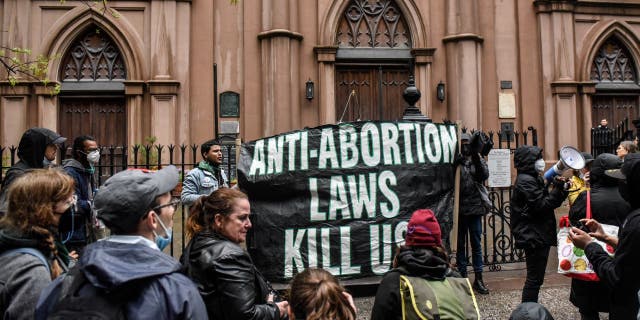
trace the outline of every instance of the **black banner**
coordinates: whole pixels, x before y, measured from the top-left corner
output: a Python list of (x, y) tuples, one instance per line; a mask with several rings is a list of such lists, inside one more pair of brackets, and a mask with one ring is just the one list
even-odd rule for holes
[(253, 228), (248, 240), (248, 248), (258, 269), (269, 279), (277, 281), (285, 280), (308, 267), (320, 267), (344, 278), (355, 278), (383, 274), (390, 269), (394, 247), (403, 243), (403, 233), (413, 211), (422, 208), (432, 208), (442, 228), (443, 239), (448, 238), (452, 225), (454, 172), (452, 164), (457, 146), (456, 127), (452, 125), (410, 122), (380, 122), (374, 121), (329, 125), (286, 133), (243, 144), (238, 165), (239, 186), (250, 198)]

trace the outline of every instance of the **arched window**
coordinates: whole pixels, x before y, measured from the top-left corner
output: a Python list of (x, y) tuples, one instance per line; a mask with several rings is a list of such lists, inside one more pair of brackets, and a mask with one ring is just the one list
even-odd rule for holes
[(636, 67), (631, 55), (624, 45), (615, 37), (611, 37), (602, 45), (593, 61), (590, 74), (590, 80), (603, 83), (637, 83)]
[(120, 52), (109, 36), (97, 26), (92, 26), (82, 35), (77, 39), (65, 56), (62, 61), (62, 67), (60, 79), (64, 82), (81, 81), (101, 81), (126, 80), (126, 68)]

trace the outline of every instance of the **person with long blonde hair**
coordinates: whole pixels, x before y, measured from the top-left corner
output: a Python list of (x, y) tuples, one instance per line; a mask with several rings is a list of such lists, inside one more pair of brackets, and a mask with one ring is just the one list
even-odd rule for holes
[(308, 268), (294, 277), (291, 283), (289, 298), (289, 319), (294, 320), (356, 320), (356, 309), (351, 295), (341, 286), (336, 278), (330, 273), (324, 269)]
[(61, 171), (53, 169), (35, 169), (21, 176), (8, 188), (8, 211), (0, 221), (0, 291), (0, 319), (33, 319), (35, 308), (40, 292), (66, 269), (66, 250), (57, 245), (55, 240), (60, 219), (63, 213), (74, 204), (74, 182), (72, 178)]
[(247, 233), (252, 226), (250, 219), (250, 206), (247, 195), (236, 189), (221, 188), (206, 196), (202, 196), (191, 206), (186, 227), (187, 236), (190, 240), (181, 258), (186, 273), (197, 285), (207, 308), (209, 319), (224, 320), (249, 319), (261, 320), (270, 320), (285, 319), (287, 312), (288, 301), (279, 301), (275, 292), (255, 267), (249, 255), (240, 245), (246, 241)]

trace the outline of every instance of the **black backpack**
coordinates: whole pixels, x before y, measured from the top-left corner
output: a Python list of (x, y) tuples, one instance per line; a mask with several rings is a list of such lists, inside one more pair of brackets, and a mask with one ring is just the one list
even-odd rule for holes
[[(115, 291), (108, 292), (102, 289), (97, 288), (90, 284), (80, 269), (76, 266), (69, 271), (63, 281), (58, 300), (56, 304), (48, 315), (47, 319), (53, 320), (72, 319), (95, 320), (118, 319), (127, 319), (125, 307), (126, 303), (140, 291), (140, 282), (129, 283)], [(78, 294), (82, 288), (82, 295)]]

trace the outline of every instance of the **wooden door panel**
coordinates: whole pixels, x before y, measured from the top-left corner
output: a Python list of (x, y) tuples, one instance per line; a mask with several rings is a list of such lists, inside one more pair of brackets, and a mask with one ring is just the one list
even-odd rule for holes
[(592, 126), (596, 128), (599, 124), (601, 119), (605, 118), (608, 120), (610, 128), (614, 128), (621, 121), (627, 118), (631, 121), (639, 118), (640, 114), (639, 101), (638, 103), (639, 96), (629, 96), (597, 95), (592, 97)]
[(383, 100), (382, 104), (383, 106), (383, 119), (388, 120), (400, 120), (407, 105), (402, 96), (402, 95), (408, 84), (409, 73), (407, 69), (391, 69), (389, 70), (383, 70), (382, 76)]
[(336, 91), (336, 119), (338, 122), (342, 116), (342, 122), (371, 119), (372, 114), (371, 105), (376, 103), (377, 89), (374, 82), (374, 76), (372, 70), (368, 69), (342, 69), (337, 72)]
[(103, 146), (116, 145), (122, 145), (126, 144), (126, 116), (124, 98), (60, 98), (59, 132), (68, 139), (67, 145), (71, 145), (76, 136), (85, 135), (91, 135), (95, 137), (99, 145)]
[[(336, 70), (336, 121), (340, 119), (344, 111), (343, 121), (370, 120), (399, 120), (402, 116), (406, 103), (402, 98), (402, 94), (407, 85), (409, 72), (408, 68), (380, 66), (367, 66), (365, 67), (341, 67)], [(349, 102), (348, 108), (347, 102), (352, 91), (356, 92)]]
[(100, 99), (102, 100), (95, 101), (93, 107), (92, 120), (93, 124), (92, 129), (96, 136), (96, 140), (100, 137), (99, 143), (104, 146), (117, 146), (126, 144), (126, 115), (124, 103), (123, 99)]

